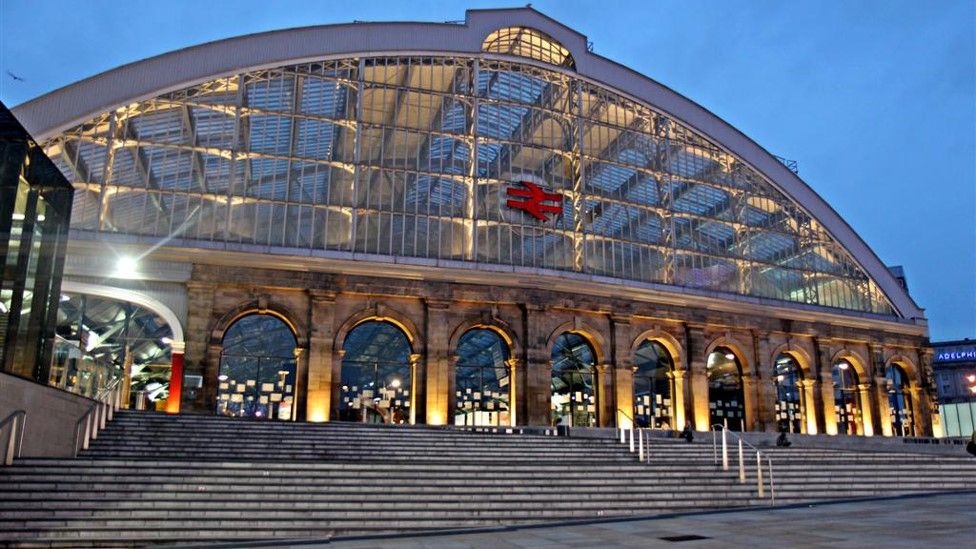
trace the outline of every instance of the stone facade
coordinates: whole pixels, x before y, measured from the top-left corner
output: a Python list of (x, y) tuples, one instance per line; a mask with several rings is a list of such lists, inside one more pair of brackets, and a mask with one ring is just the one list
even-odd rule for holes
[(932, 435), (931, 413), (935, 405), (930, 356), (924, 336), (892, 332), (879, 320), (876, 328), (866, 327), (864, 319), (845, 325), (758, 314), (745, 304), (740, 312), (631, 299), (602, 297), (540, 288), (384, 277), (196, 264), (187, 287), (190, 306), (187, 323), (186, 374), (203, 376), (203, 389), (183, 404), (184, 411), (210, 413), (214, 408), (223, 334), (238, 318), (251, 313), (274, 314), (290, 325), (298, 341), (296, 406), (299, 419), (322, 422), (336, 417), (344, 337), (359, 323), (372, 319), (386, 320), (400, 327), (410, 339), (416, 388), (411, 420), (417, 423), (448, 424), (453, 409), (455, 350), (459, 337), (471, 327), (490, 327), (508, 341), (515, 384), (513, 412), (517, 425), (548, 425), (552, 345), (562, 332), (576, 332), (586, 337), (596, 353), (597, 421), (603, 427), (627, 425), (631, 422), (634, 350), (646, 339), (659, 341), (673, 357), (674, 424), (681, 425), (686, 419), (699, 429), (709, 428), (707, 354), (719, 347), (733, 351), (741, 365), (747, 431), (776, 431), (774, 363), (781, 352), (791, 355), (802, 370), (803, 432), (836, 434), (832, 366), (837, 359), (846, 359), (856, 370), (863, 411), (862, 435), (891, 435), (884, 368), (897, 363), (910, 377), (914, 419), (919, 435)]

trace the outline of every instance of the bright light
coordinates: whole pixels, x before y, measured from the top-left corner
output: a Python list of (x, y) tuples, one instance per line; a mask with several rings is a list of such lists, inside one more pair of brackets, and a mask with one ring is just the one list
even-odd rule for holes
[(966, 379), (971, 383), (976, 383), (976, 374), (971, 374), (966, 377)]
[(70, 296), (69, 296), (65, 294), (61, 294), (60, 299), (61, 302), (66, 302), (70, 300), (71, 299)]
[(972, 393), (976, 394), (976, 386), (973, 386), (969, 388)]
[(8, 311), (8, 309), (5, 303), (1, 301), (0, 302), (0, 313), (7, 313)]
[(170, 338), (168, 337), (164, 337), (160, 340), (163, 344), (168, 345), (170, 344), (174, 341)]
[(782, 375), (783, 374), (777, 376), (777, 381), (781, 382), (784, 381), (785, 377), (786, 376)]
[(116, 263), (116, 274), (123, 277), (130, 277), (135, 275), (138, 270), (138, 261), (134, 258), (126, 256), (121, 256)]
[(391, 381), (390, 385), (394, 388), (398, 388), (401, 386), (401, 382), (399, 378), (395, 378)]
[(848, 364), (846, 362), (842, 362), (838, 364), (837, 367), (842, 370), (846, 370), (848, 368)]
[(729, 360), (735, 360), (735, 358), (736, 358), (734, 354), (730, 352), (725, 354), (725, 358), (726, 358)]
[(225, 381), (229, 378), (228, 377), (226, 374), (221, 374), (218, 376), (218, 380), (221, 381)]

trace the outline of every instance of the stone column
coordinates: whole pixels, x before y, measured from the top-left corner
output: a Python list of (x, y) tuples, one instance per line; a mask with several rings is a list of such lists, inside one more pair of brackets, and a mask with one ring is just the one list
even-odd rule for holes
[[(688, 357), (691, 397), (693, 410), (694, 428), (700, 431), (709, 431), (710, 425), (709, 391), (706, 367), (706, 357), (705, 353), (706, 343), (703, 329), (699, 327), (688, 327), (686, 331), (686, 346)], [(679, 425), (675, 428), (681, 429), (684, 425)]]
[[(214, 400), (207, 400), (207, 387), (210, 386), (213, 395), (216, 395), (217, 374), (215, 369), (213, 379), (207, 378), (208, 348), (212, 327), (212, 319), (216, 285), (212, 283), (189, 281), (187, 285), (187, 299), (190, 306), (188, 310), (184, 360), (184, 379), (190, 375), (202, 376), (203, 390), (194, 390), (183, 385), (181, 399), (181, 411), (200, 413), (214, 413)], [(219, 366), (219, 346), (218, 348), (218, 362)]]
[(598, 379), (595, 379), (596, 399), (596, 425), (600, 427), (610, 427), (614, 425), (614, 398), (612, 373), (613, 369), (611, 364), (604, 363), (595, 366), (595, 373)]
[(887, 378), (883, 376), (878, 376), (873, 379), (874, 397), (877, 407), (877, 416), (874, 423), (876, 427), (880, 427), (880, 431), (882, 435), (888, 437), (895, 436), (889, 397), (887, 389)]
[(334, 339), (334, 328), (335, 292), (310, 291), (311, 321), (309, 328), (308, 377), (306, 392), (306, 420), (312, 422), (323, 422), (331, 420), (333, 385), (339, 380), (333, 377)]
[(923, 398), (922, 400), (923, 391), (915, 385), (909, 386), (909, 397), (911, 401), (912, 413), (910, 417), (912, 424), (913, 431), (915, 436), (932, 436), (931, 429), (931, 425), (926, 426), (928, 431), (923, 430), (923, 425), (919, 422), (921, 418), (918, 411), (923, 407)]
[(820, 391), (815, 393), (815, 410), (819, 431), (827, 434), (834, 435), (838, 433), (833, 380), (831, 359), (827, 341), (814, 338), (813, 343), (815, 355), (815, 361), (814, 368), (819, 379)]
[[(510, 414), (509, 425), (513, 427), (517, 425), (517, 408), (516, 404), (518, 401), (519, 390), (517, 381), (519, 373), (518, 363), (518, 359), (514, 358), (510, 358), (506, 362), (509, 374), (509, 412)], [(452, 383), (451, 391), (451, 395), (454, 395), (454, 387)]]
[(417, 407), (420, 399), (417, 393), (418, 387), (418, 371), (422, 355), (417, 353), (409, 355), (411, 380), (410, 387), (410, 404), (409, 423), (414, 426), (417, 421)]
[(613, 353), (612, 357), (613, 365), (612, 369), (613, 407), (609, 409), (608, 419), (612, 422), (604, 426), (632, 426), (634, 419), (633, 384), (634, 367), (631, 353), (630, 340), (631, 326), (629, 317), (623, 316), (611, 316), (611, 326)]
[(801, 424), (803, 434), (818, 434), (817, 410), (816, 405), (817, 381), (810, 379), (804, 379), (799, 381), (801, 396), (801, 405), (803, 418)]
[(682, 430), (687, 419), (686, 394), (688, 383), (688, 371), (676, 364), (675, 369), (667, 375), (671, 376), (673, 390), (672, 397), (672, 414), (673, 419), (672, 428), (676, 430)]
[(171, 344), (171, 367), (169, 395), (166, 402), (165, 412), (171, 414), (179, 414), (181, 405), (183, 378), (184, 360), (184, 356), (186, 345), (184, 341), (173, 341)]
[[(770, 432), (778, 432), (778, 422), (776, 416), (776, 408), (777, 392), (774, 367), (769, 362), (770, 358), (770, 345), (768, 335), (760, 335), (756, 334), (753, 338), (755, 353), (754, 362), (755, 366), (757, 407), (755, 416), (757, 424), (750, 424), (752, 429)], [(747, 406), (747, 417), (749, 412)]]
[(861, 434), (865, 436), (874, 436), (874, 425), (876, 408), (873, 404), (871, 396), (873, 386), (869, 383), (862, 383), (857, 385), (857, 389), (859, 394), (859, 406), (861, 410), (861, 421), (862, 425)]
[(551, 358), (547, 346), (547, 339), (543, 329), (545, 324), (542, 318), (545, 309), (527, 303), (525, 307), (526, 357), (526, 363), (523, 376), (519, 381), (524, 390), (521, 399), (525, 404), (525, 414), (519, 414), (519, 421), (527, 425), (550, 425), (551, 372), (552, 368)]
[(295, 382), (293, 386), (293, 394), (292, 405), (290, 421), (307, 420), (307, 410), (306, 406), (307, 402), (306, 387), (302, 387), (302, 380), (307, 379), (308, 359), (309, 355), (304, 348), (296, 347), (294, 353), (296, 367), (295, 376)]
[(201, 392), (200, 404), (205, 412), (215, 414), (217, 386), (222, 349), (222, 344), (216, 343), (212, 343), (207, 347), (205, 368), (203, 374), (203, 386)]
[(755, 376), (749, 373), (744, 373), (742, 377), (743, 393), (743, 404), (745, 411), (745, 417), (743, 423), (743, 431), (752, 431), (756, 430), (758, 413), (757, 406), (757, 388), (758, 382)]
[(427, 366), (425, 387), (426, 391), (425, 399), (426, 405), (426, 423), (433, 425), (443, 425), (448, 424), (453, 411), (448, 408), (448, 399), (450, 388), (450, 370), (452, 370), (449, 358), (452, 353), (448, 350), (451, 325), (449, 321), (449, 302), (428, 300), (426, 304), (427, 308)]
[(344, 405), (341, 394), (342, 380), (342, 365), (344, 356), (346, 352), (344, 349), (333, 347), (332, 351), (331, 370), (331, 377), (332, 381), (329, 402), (329, 418), (338, 420), (340, 416), (340, 408)]
[(917, 352), (919, 360), (918, 367), (919, 379), (911, 379), (911, 389), (918, 387), (918, 398), (916, 403), (913, 392), (913, 404), (917, 404), (914, 408), (916, 430), (917, 436), (944, 436), (945, 432), (938, 415), (939, 407), (933, 372), (932, 360), (934, 352), (932, 348), (919, 348)]

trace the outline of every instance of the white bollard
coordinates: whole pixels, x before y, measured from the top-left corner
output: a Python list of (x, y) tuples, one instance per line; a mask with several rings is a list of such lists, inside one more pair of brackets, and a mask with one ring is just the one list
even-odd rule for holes
[(642, 462), (644, 461), (644, 435), (643, 430), (639, 429), (638, 431), (639, 439), (639, 461)]
[(620, 443), (623, 444), (626, 442), (626, 431), (624, 427), (620, 427)]
[(634, 454), (635, 450), (634, 431), (633, 427), (632, 426), (629, 430), (629, 451)]
[(650, 464), (650, 442), (651, 440), (650, 431), (645, 432), (647, 438), (646, 447), (646, 462)]
[(745, 483), (746, 479), (744, 464), (743, 448), (743, 444), (741, 439), (739, 439), (738, 444), (739, 475), (739, 479), (740, 483)]
[(761, 454), (757, 450), (756, 454), (757, 464), (757, 478), (758, 496), (760, 499), (764, 497), (764, 486), (762, 468)]
[(729, 468), (728, 454), (727, 443), (727, 432), (724, 428), (722, 431), (722, 456), (723, 470), (728, 472)]

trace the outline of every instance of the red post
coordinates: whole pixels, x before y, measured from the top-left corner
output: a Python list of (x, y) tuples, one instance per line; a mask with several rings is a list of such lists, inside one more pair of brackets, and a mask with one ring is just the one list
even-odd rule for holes
[(173, 341), (171, 350), (172, 362), (170, 380), (169, 396), (166, 403), (165, 412), (172, 414), (178, 414), (180, 410), (182, 392), (183, 374), (185, 343)]

